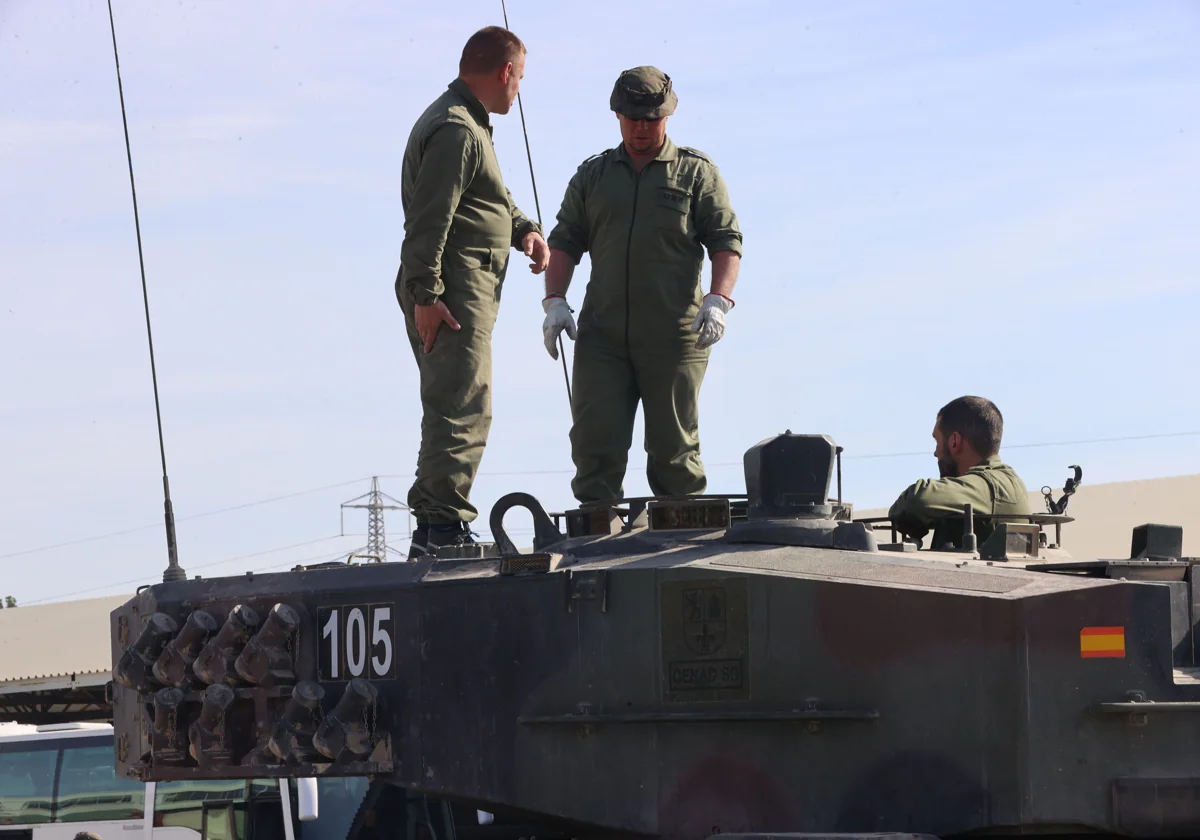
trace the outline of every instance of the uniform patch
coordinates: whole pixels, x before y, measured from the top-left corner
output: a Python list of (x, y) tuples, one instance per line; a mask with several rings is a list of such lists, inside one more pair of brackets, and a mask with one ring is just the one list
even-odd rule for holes
[(1123, 626), (1083, 627), (1080, 632), (1080, 658), (1125, 658), (1125, 635)]

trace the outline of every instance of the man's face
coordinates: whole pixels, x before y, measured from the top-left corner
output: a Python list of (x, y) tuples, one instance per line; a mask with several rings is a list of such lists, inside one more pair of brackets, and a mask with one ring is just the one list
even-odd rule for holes
[(635, 120), (618, 113), (623, 141), (628, 149), (634, 154), (645, 155), (652, 153), (664, 144), (665, 138), (667, 118), (661, 118), (657, 120)]
[(959, 466), (954, 454), (957, 450), (960, 437), (957, 431), (946, 437), (936, 422), (932, 433), (936, 443), (934, 454), (938, 464), (940, 478), (960, 476)]
[(515, 62), (505, 65), (501, 72), (501, 81), (504, 87), (504, 94), (503, 101), (498, 105), (504, 109), (495, 112), (501, 114), (506, 114), (510, 111), (519, 91), (520, 82), (524, 75), (525, 63), (525, 54), (521, 53)]

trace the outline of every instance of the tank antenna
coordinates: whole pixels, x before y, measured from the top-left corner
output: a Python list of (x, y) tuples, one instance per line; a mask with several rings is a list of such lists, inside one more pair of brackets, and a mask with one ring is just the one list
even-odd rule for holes
[(168, 556), (168, 565), (163, 574), (163, 582), (186, 580), (186, 572), (179, 566), (178, 559), (174, 517), (170, 495), (162, 427), (161, 413), (157, 382), (144, 262), (129, 135), (125, 104), (119, 66), (119, 60), (112, 5), (112, 0), (107, 1), (119, 94), (130, 178), (133, 207), (146, 321), (160, 452), (163, 475), (164, 507)]
[[(535, 179), (528, 135), (520, 92), (518, 91), (517, 98), (526, 148), (537, 217), (539, 226), (543, 226)], [(564, 343), (560, 332), (558, 336), (558, 341), (569, 403), (573, 404), (571, 393), (571, 387), (568, 373)], [(505, 28), (509, 29), (505, 0), (501, 0)]]

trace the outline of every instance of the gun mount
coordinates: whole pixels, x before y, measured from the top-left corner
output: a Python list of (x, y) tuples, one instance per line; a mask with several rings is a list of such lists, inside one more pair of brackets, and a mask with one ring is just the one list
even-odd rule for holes
[[(112, 615), (118, 772), (145, 780), (366, 775), (482, 809), (533, 814), (578, 836), (640, 835), (698, 840), (713, 834), (922, 832), (930, 835), (1080, 833), (1151, 837), (1200, 831), (1200, 673), (1193, 649), (1200, 593), (1179, 529), (1151, 524), (1136, 529), (1129, 558), (1071, 558), (1062, 546), (1062, 512), (1005, 518), (973, 549), (978, 512), (964, 510), (964, 550), (923, 550), (895, 538), (886, 520), (857, 520), (841, 497), (840, 450), (827, 436), (784, 434), (757, 444), (745, 454), (746, 494), (607, 500), (550, 516), (526, 493), (501, 498), (491, 514), (495, 545), (411, 561), (294, 569), (286, 573), (167, 582), (144, 589)], [(502, 526), (505, 511), (526, 507), (536, 521), (532, 553), (518, 553)], [(837, 469), (837, 498), (828, 496)]]

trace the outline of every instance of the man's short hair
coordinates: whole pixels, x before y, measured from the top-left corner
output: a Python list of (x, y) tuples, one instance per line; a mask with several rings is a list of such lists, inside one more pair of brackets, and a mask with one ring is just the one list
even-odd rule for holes
[(938, 413), (937, 422), (938, 427), (946, 437), (957, 431), (982, 457), (991, 457), (999, 452), (1003, 431), (1003, 417), (997, 406), (988, 399), (976, 396), (962, 396), (946, 404)]
[(526, 52), (525, 45), (516, 35), (507, 29), (499, 26), (487, 26), (474, 33), (465, 44), (460, 60), (459, 69), (460, 75), (470, 75), (488, 73), (498, 70), (509, 62), (515, 63), (520, 56)]

